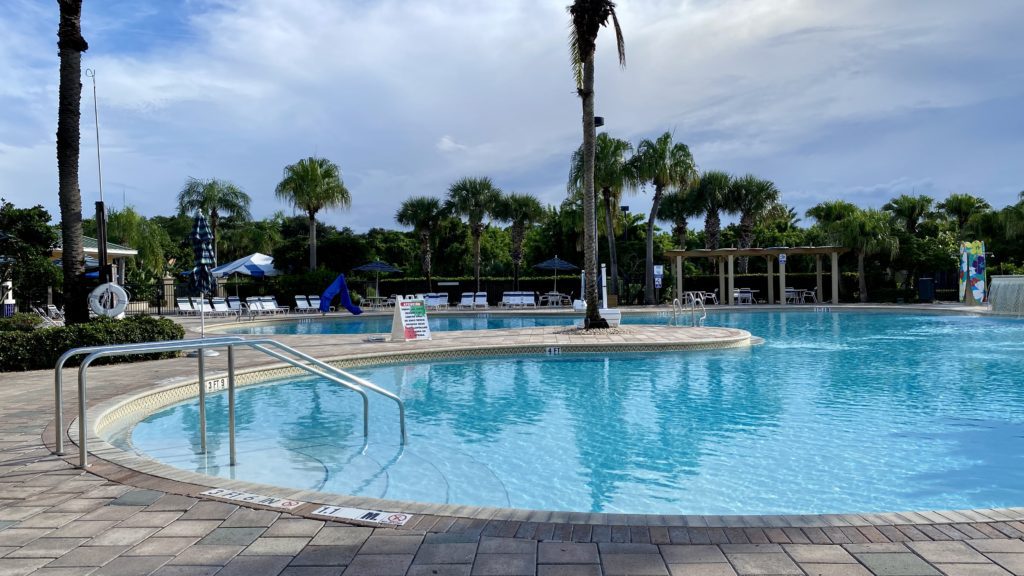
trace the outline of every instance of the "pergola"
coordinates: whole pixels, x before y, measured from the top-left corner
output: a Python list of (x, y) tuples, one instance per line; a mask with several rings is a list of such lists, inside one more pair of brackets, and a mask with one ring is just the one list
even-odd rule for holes
[[(768, 303), (774, 303), (775, 299), (774, 274), (775, 262), (778, 261), (780, 303), (786, 305), (786, 256), (791, 255), (814, 255), (816, 260), (817, 298), (819, 302), (823, 301), (822, 255), (831, 255), (831, 264), (832, 304), (838, 304), (839, 271), (838, 262), (839, 255), (851, 249), (839, 246), (822, 246), (820, 247), (782, 247), (737, 249), (733, 248), (682, 250), (669, 250), (665, 253), (674, 263), (677, 293), (682, 295), (683, 289), (682, 262), (687, 258), (709, 258), (718, 263), (719, 279), (719, 292), (722, 296), (722, 301), (731, 305), (735, 304), (734, 298), (735, 282), (734, 265), (736, 256), (763, 257), (767, 260), (768, 272)], [(722, 261), (728, 262), (726, 268), (721, 265)]]

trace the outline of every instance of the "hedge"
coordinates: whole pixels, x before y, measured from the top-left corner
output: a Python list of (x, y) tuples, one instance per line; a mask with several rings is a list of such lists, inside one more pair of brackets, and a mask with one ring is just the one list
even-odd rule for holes
[[(155, 341), (180, 340), (185, 336), (184, 328), (170, 319), (140, 316), (118, 320), (98, 319), (86, 323), (59, 327), (43, 328), (27, 332), (0, 332), (0, 372), (53, 369), (60, 355), (71, 348), (109, 344), (122, 344)], [(162, 353), (145, 355), (121, 356), (103, 359), (101, 363), (117, 363), (171, 357), (178, 353)], [(76, 365), (81, 357), (70, 360), (68, 365)]]

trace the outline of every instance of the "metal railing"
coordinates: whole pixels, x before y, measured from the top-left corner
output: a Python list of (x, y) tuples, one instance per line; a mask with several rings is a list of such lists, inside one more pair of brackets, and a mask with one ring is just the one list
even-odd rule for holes
[(306, 372), (326, 379), (360, 394), (363, 405), (363, 435), (367, 438), (369, 431), (369, 401), (365, 388), (396, 402), (399, 408), (401, 443), (407, 443), (404, 401), (396, 395), (368, 381), (325, 363), (309, 355), (271, 339), (246, 339), (239, 336), (226, 336), (199, 340), (152, 342), (132, 344), (84, 347), (69, 350), (60, 357), (55, 368), (55, 417), (56, 431), (55, 454), (64, 456), (62, 373), (65, 363), (74, 356), (87, 355), (80, 365), (78, 377), (79, 467), (87, 468), (88, 436), (86, 416), (88, 367), (97, 359), (105, 357), (196, 350), (198, 360), (200, 444), (202, 454), (206, 452), (206, 422), (205, 405), (206, 385), (204, 349), (226, 348), (228, 364), (228, 416), (230, 465), (236, 465), (235, 430), (235, 382), (234, 349), (239, 346), (251, 348)]
[[(703, 326), (707, 316), (706, 309), (702, 300), (696, 298), (694, 294), (685, 292), (684, 297), (685, 303), (681, 303), (678, 298), (674, 299), (672, 303), (672, 317), (670, 321), (670, 325), (677, 326), (681, 326), (681, 320), (689, 311), (690, 320), (689, 325), (695, 327)], [(700, 316), (698, 317), (697, 312), (699, 306)]]

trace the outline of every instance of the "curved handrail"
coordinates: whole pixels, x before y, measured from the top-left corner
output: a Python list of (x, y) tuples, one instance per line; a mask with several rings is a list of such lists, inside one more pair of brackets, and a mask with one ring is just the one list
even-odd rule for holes
[[(235, 465), (233, 413), (234, 379), (234, 361), (233, 350), (235, 346), (246, 346), (305, 371), (355, 391), (361, 395), (363, 401), (364, 437), (368, 436), (368, 396), (363, 388), (367, 388), (396, 402), (399, 409), (402, 445), (407, 442), (404, 401), (396, 395), (366, 380), (348, 373), (274, 340), (268, 339), (249, 340), (239, 337), (224, 337), (204, 340), (141, 343), (111, 346), (86, 347), (70, 350), (63, 355), (58, 363), (56, 382), (56, 409), (58, 413), (58, 447), (62, 450), (61, 387), (60, 370), (68, 358), (78, 354), (88, 354), (79, 368), (79, 437), (80, 467), (85, 468), (87, 464), (88, 441), (86, 419), (87, 389), (87, 372), (90, 365), (98, 358), (122, 355), (189, 350), (199, 350), (199, 375), (201, 447), (205, 453), (205, 376), (203, 350), (218, 347), (228, 347), (229, 432), (231, 464)], [(273, 347), (307, 362), (312, 366), (268, 348)]]

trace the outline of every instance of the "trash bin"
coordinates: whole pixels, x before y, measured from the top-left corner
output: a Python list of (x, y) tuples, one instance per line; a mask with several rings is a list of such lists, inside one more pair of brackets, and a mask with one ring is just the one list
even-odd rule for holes
[(918, 283), (918, 291), (919, 301), (923, 303), (932, 303), (935, 299), (935, 286), (933, 278), (919, 278)]

